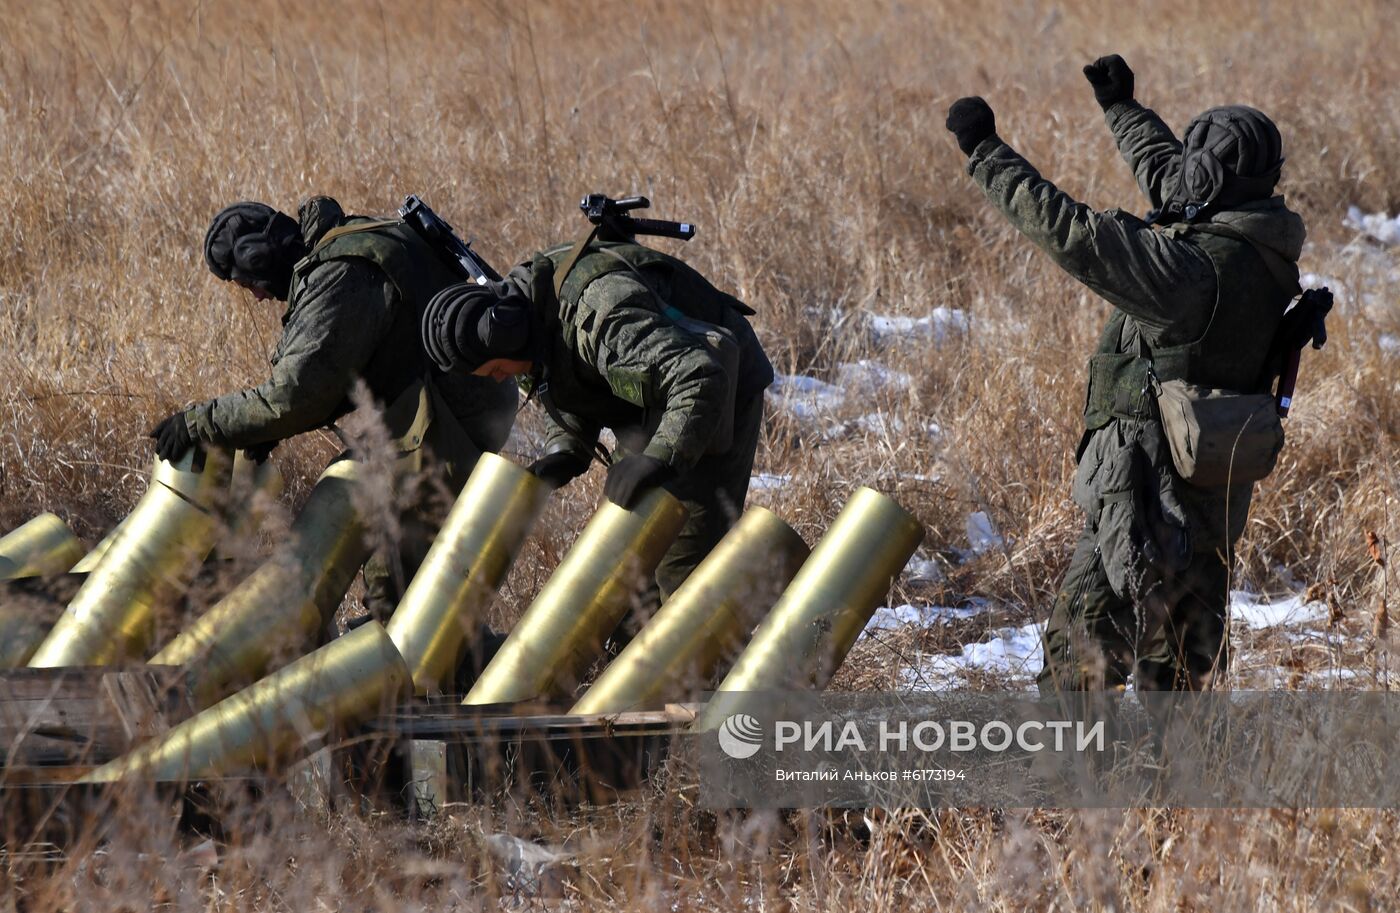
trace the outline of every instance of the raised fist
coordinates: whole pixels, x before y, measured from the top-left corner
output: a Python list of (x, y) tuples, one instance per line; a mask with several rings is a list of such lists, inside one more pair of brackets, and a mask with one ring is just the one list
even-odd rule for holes
[(1083, 68), (1084, 75), (1091, 85), (1098, 103), (1105, 110), (1115, 103), (1132, 100), (1134, 93), (1134, 74), (1120, 55), (1114, 54), (1098, 58)]

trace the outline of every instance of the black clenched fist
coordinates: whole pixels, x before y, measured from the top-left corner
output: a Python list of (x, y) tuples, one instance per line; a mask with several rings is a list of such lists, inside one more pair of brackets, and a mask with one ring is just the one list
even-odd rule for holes
[(992, 109), (982, 97), (964, 97), (956, 101), (949, 109), (945, 125), (949, 131), (954, 134), (958, 144), (963, 153), (970, 156), (980, 142), (995, 134), (995, 119)]
[(1134, 74), (1120, 55), (1115, 54), (1099, 58), (1084, 67), (1083, 72), (1093, 89), (1096, 99), (1102, 108), (1106, 110), (1115, 103), (1132, 100), (1134, 96)]

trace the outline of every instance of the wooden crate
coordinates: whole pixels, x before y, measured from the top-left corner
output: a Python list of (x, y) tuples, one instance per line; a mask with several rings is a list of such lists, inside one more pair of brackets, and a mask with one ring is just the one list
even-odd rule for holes
[(120, 667), (70, 667), (43, 669), (16, 669), (0, 672), (0, 787), (66, 781), (127, 751), (132, 746), (164, 732), (194, 712), (185, 674), (177, 667), (135, 665)]

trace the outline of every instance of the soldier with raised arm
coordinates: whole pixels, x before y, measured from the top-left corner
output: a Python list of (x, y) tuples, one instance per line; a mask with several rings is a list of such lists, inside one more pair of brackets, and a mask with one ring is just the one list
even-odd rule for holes
[(1130, 672), (1143, 689), (1199, 689), (1227, 662), (1227, 592), (1234, 544), (1243, 531), (1253, 491), (1250, 482), (1205, 486), (1185, 481), (1173, 461), (1154, 392), (1174, 380), (1199, 388), (1264, 393), (1272, 380), (1270, 353), (1281, 317), (1299, 290), (1297, 261), (1306, 235), (1302, 220), (1274, 192), (1283, 161), (1281, 134), (1265, 114), (1243, 105), (1212, 108), (1191, 121), (1180, 141), (1157, 115), (1134, 100), (1134, 74), (1119, 55), (1099, 58), (1083, 69), (1120, 151), (1154, 210), (1145, 219), (1119, 210), (1095, 211), (1059, 189), (997, 135), (993, 109), (980, 97), (960, 98), (948, 111), (947, 126), (968, 158), (967, 171), (991, 203), (1026, 237), (1113, 307), (1090, 362), (1083, 432), (1072, 496), (1088, 518), (1044, 632), (1045, 664), (1038, 679), (1042, 691), (1099, 689), (1123, 684)]

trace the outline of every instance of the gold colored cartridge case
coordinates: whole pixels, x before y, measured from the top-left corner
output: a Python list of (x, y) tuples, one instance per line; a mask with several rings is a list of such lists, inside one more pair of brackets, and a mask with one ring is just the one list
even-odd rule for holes
[[(259, 464), (247, 458), (242, 451), (237, 451), (234, 458), (226, 506), (228, 532), (223, 541), (235, 541), (254, 532), (262, 519), (257, 507), (256, 496), (260, 493), (275, 499), (283, 492), (284, 481), (279, 469), (269, 460)], [(124, 519), (68, 570), (72, 573), (91, 573), (126, 526), (129, 517)]]
[(188, 451), (175, 465), (157, 458), (151, 483), (98, 567), (91, 573), (28, 664), (32, 667), (110, 664), (143, 655), (153, 634), (155, 608), (181, 590), (212, 548), (222, 526), (216, 508), (226, 487), (231, 461), (227, 453), (213, 450), (204, 455), (202, 468), (194, 470), (195, 450)]
[(336, 608), (370, 552), (353, 494), (364, 469), (353, 460), (339, 460), (325, 469), (289, 530), (287, 550), (273, 556), (149, 660), (154, 665), (186, 665), (197, 707), (209, 706), (242, 685), (259, 679), (277, 660), (298, 656)]
[(502, 584), (529, 530), (547, 500), (549, 488), (529, 471), (494, 453), (482, 454), (428, 553), (387, 625), (388, 633), (411, 670), (417, 694), (439, 691), (463, 659), (470, 633)]
[(569, 712), (575, 714), (600, 714), (659, 708), (668, 703), (688, 700), (705, 690), (718, 666), (736, 655), (751, 631), (784, 590), (808, 555), (808, 548), (798, 534), (775, 514), (761, 507), (751, 508), (617, 657), (606, 668)]
[(694, 727), (702, 731), (718, 727), (729, 715), (743, 709), (748, 693), (789, 688), (824, 688), (924, 536), (923, 526), (890, 498), (864, 486), (856, 491), (764, 621), (717, 689)]
[(238, 451), (235, 455), (229, 489), (229, 504), (226, 512), (228, 532), (223, 541), (235, 542), (256, 532), (263, 519), (261, 506), (269, 499), (274, 500), (281, 496), (284, 489), (284, 480), (280, 471), (274, 462), (269, 459), (260, 464), (247, 457), (243, 451)]
[(61, 519), (52, 513), (42, 513), (0, 539), (0, 581), (58, 574), (68, 571), (83, 555), (83, 545)]
[(90, 573), (95, 569), (125, 528), (129, 515), (116, 526), (75, 564), (70, 568), (70, 572), (77, 574), (85, 574)]
[(664, 489), (652, 489), (630, 510), (605, 501), (464, 699), (463, 704), (474, 705), (522, 701), (540, 697), (558, 697), (571, 688), (601, 651), (604, 640), (612, 633), (681, 530), (686, 518), (684, 506)]
[(180, 724), (161, 737), (91, 772), (80, 782), (103, 783), (127, 778), (163, 781), (189, 781), (284, 762), (306, 742), (337, 726), (349, 725), (389, 707), (408, 695), (409, 672), (380, 623), (370, 621)]

